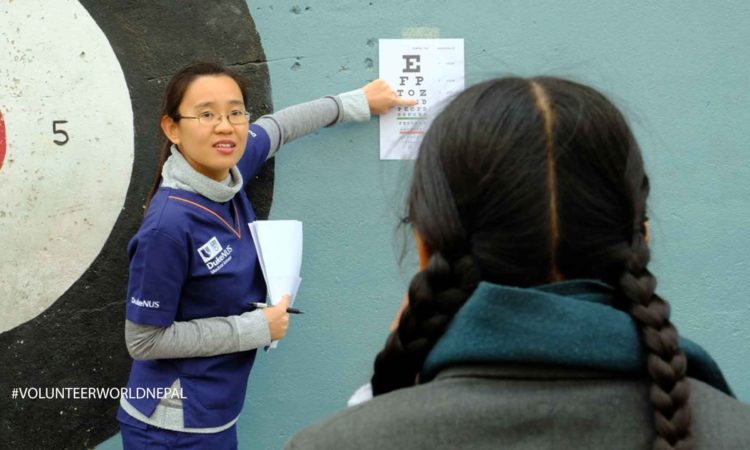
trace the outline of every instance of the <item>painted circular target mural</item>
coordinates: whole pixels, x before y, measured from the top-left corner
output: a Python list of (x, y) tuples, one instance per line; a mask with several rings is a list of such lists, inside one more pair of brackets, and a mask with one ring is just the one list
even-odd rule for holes
[(0, 307), (4, 312), (0, 319), (0, 332), (6, 331), (37, 316), (44, 311), (78, 280), (102, 249), (124, 204), (133, 164), (132, 110), (125, 79), (117, 59), (106, 37), (81, 4), (70, 0), (62, 9), (58, 2), (15, 2), (2, 5), (3, 21), (25, 25), (2, 29), (0, 40), (0, 55), (6, 55), (0, 69), (0, 112), (5, 123), (1, 151), (7, 159), (0, 171), (0, 249)]
[[(261, 44), (245, 0), (158, 2), (144, 1), (0, 0), (0, 308), (0, 362), (0, 441), (9, 448), (92, 448), (118, 431), (115, 415), (118, 399), (12, 399), (12, 388), (121, 387), (126, 381), (131, 361), (124, 344), (124, 304), (128, 267), (126, 245), (142, 221), (144, 200), (155, 174), (161, 137), (158, 125), (160, 100), (171, 74), (192, 60), (222, 61), (248, 79), (250, 95), (248, 109), (255, 118), (271, 111), (269, 76)], [(272, 162), (246, 186), (259, 218), (267, 217), (272, 202), (274, 168)]]

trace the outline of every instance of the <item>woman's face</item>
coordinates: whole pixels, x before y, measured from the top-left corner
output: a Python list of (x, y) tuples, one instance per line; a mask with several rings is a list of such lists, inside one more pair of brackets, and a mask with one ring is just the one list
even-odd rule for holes
[[(229, 169), (238, 163), (244, 152), (248, 134), (248, 126), (246, 121), (240, 124), (229, 123), (228, 116), (232, 111), (246, 111), (239, 85), (230, 77), (225, 75), (207, 75), (196, 78), (188, 87), (178, 109), (178, 114), (183, 118), (176, 122), (169, 117), (162, 118), (162, 128), (172, 142), (177, 145), (184, 157), (194, 169), (206, 176), (218, 181), (224, 180), (229, 175)], [(216, 120), (221, 115), (221, 121), (187, 118), (204, 116), (211, 112)]]

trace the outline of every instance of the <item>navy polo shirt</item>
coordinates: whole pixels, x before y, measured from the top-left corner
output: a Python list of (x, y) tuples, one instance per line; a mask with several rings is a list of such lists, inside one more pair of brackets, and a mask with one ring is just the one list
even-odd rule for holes
[[(232, 200), (222, 203), (212, 201), (199, 194), (172, 188), (160, 188), (153, 198), (140, 229), (128, 244), (130, 267), (126, 312), (126, 319), (139, 324), (167, 327), (174, 322), (219, 316), (238, 315), (251, 310), (247, 302), (265, 300), (266, 288), (248, 225), (257, 218), (243, 189)], [(184, 427), (202, 428), (222, 426), (237, 417), (243, 407), (248, 377), (257, 352), (253, 350), (207, 357), (134, 361), (127, 387), (132, 395), (127, 401), (146, 416), (151, 416), (160, 398), (132, 398), (139, 388), (169, 388), (179, 377), (184, 398), (183, 405)], [(257, 174), (265, 162), (270, 150), (270, 140), (264, 129), (252, 123), (249, 130), (248, 143), (238, 167), (246, 184)]]

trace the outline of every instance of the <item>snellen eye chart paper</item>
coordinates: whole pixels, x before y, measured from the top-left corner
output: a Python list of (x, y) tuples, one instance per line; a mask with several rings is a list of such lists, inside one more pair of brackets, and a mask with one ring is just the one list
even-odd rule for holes
[(464, 39), (379, 39), (379, 54), (380, 78), (385, 79), (400, 97), (416, 99), (418, 103), (412, 107), (397, 107), (380, 117), (380, 160), (415, 159), (424, 134), (435, 115), (449, 102), (451, 97), (464, 89)]

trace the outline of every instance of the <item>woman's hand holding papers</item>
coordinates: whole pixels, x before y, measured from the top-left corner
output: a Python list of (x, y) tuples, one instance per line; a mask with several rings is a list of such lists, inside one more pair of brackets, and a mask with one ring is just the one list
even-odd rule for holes
[(287, 308), (289, 305), (290, 299), (290, 295), (284, 295), (281, 300), (277, 305), (263, 309), (262, 311), (268, 323), (271, 339), (275, 341), (283, 338), (287, 331), (289, 323), (289, 313), (287, 313)]

